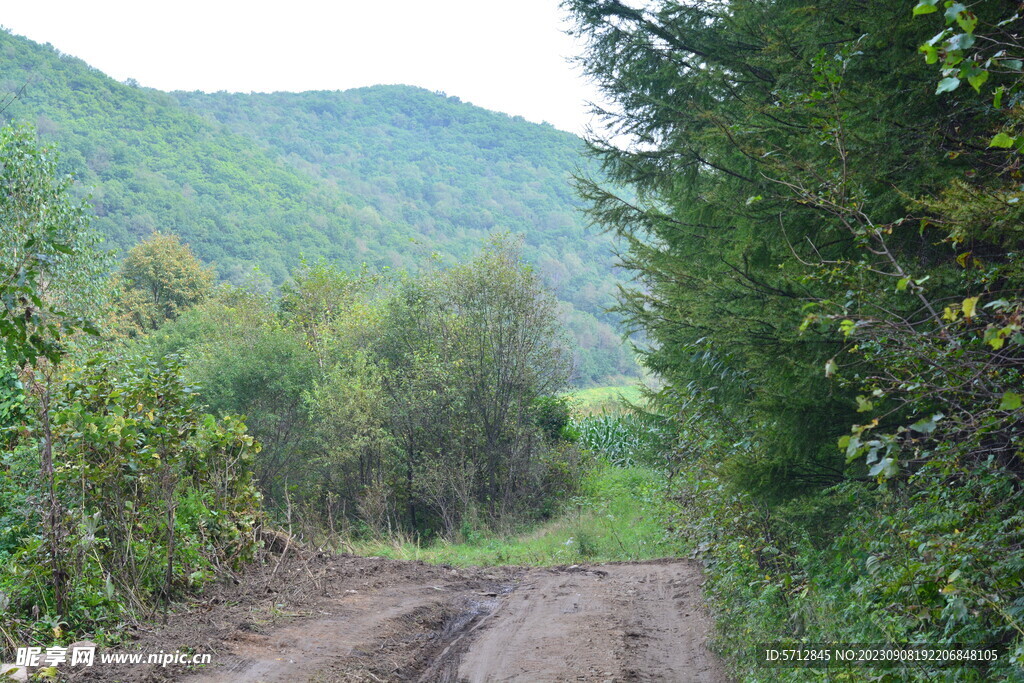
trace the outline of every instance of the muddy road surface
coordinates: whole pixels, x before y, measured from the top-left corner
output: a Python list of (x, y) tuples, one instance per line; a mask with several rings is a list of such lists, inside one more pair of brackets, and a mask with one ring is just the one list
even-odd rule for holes
[(166, 625), (139, 629), (131, 649), (145, 653), (177, 650), (212, 654), (212, 664), (200, 667), (141, 665), (106, 665), (73, 671), (72, 681), (183, 681), (194, 683), (337, 681), (517, 681), (525, 683), (548, 681), (727, 681), (721, 662), (708, 649), (710, 621), (700, 605), (700, 571), (693, 562), (677, 560), (548, 568), (456, 568), (390, 560), (293, 551), (288, 557), (270, 556), (259, 568), (209, 592), (201, 599), (168, 615)]
[(689, 562), (672, 562), (621, 564), (551, 570), (533, 570), (524, 576), (514, 591), (504, 597), (459, 658), (452, 680), (480, 683), (487, 681), (562, 681), (653, 680), (707, 682), (724, 680), (718, 660), (706, 649), (710, 624), (700, 609), (699, 572)]

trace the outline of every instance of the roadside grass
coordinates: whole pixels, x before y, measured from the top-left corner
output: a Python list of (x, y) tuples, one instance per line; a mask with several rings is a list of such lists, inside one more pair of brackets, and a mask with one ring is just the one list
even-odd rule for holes
[(580, 494), (569, 500), (559, 516), (522, 533), (498, 536), (472, 530), (465, 530), (457, 542), (441, 541), (423, 547), (412, 540), (395, 537), (389, 539), (355, 541), (350, 545), (356, 554), (464, 566), (524, 565), (540, 566), (652, 559), (677, 554), (679, 543), (664, 532), (662, 504), (665, 478), (653, 469), (641, 466), (619, 467), (601, 461), (584, 479)]

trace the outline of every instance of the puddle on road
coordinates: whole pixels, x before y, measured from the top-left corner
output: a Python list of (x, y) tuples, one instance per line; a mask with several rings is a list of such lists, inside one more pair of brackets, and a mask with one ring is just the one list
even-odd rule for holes
[(514, 590), (514, 586), (510, 584), (500, 586), (494, 597), (468, 600), (460, 612), (446, 622), (438, 632), (437, 636), (441, 642), (448, 643), (431, 665), (426, 668), (418, 680), (422, 683), (455, 683), (458, 679), (458, 671), (462, 655), (468, 645), (464, 638), (472, 633), (496, 611), (500, 601), (500, 596), (506, 595)]

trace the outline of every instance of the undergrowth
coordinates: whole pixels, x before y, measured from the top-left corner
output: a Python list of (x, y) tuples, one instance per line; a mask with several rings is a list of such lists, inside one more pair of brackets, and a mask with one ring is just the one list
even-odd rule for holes
[[(852, 481), (782, 503), (768, 504), (727, 485), (719, 464), (699, 458), (681, 470), (675, 482), (669, 523), (685, 548), (702, 559), (708, 581), (704, 589), (717, 619), (716, 645), (740, 681), (808, 680), (961, 681), (1024, 680), (1021, 628), (1024, 600), (1020, 597), (1024, 563), (1021, 552), (1024, 518), (1012, 480), (994, 464), (982, 475), (938, 488), (922, 481), (950, 463), (935, 462), (908, 480), (880, 486), (876, 482)], [(929, 648), (996, 647), (1000, 657), (995, 663), (960, 666), (922, 664), (884, 668), (784, 668), (766, 665), (763, 651), (768, 645), (792, 648), (819, 643), (881, 647), (921, 646)]]
[[(219, 420), (202, 412), (194, 388), (182, 378), (178, 360), (97, 355), (79, 367), (66, 362), (63, 376), (12, 383), (8, 392), (20, 405), (18, 419), (0, 420), (0, 660), (24, 646), (51, 647), (87, 637), (103, 645), (119, 640), (128, 624), (154, 616), (161, 607), (252, 561), (257, 545), (255, 530), (264, 519), (248, 467), (258, 447), (241, 419), (230, 415)], [(55, 467), (49, 484), (40, 473), (40, 453), (50, 439)]]
[(676, 542), (666, 534), (663, 523), (666, 479), (655, 469), (642, 466), (620, 467), (600, 458), (584, 478), (579, 493), (567, 502), (557, 517), (534, 528), (503, 535), (471, 528), (463, 528), (456, 538), (423, 545), (410, 538), (394, 535), (385, 539), (353, 540), (348, 547), (358, 554), (463, 566), (525, 565), (546, 566), (590, 562), (627, 561), (657, 558), (673, 554)]

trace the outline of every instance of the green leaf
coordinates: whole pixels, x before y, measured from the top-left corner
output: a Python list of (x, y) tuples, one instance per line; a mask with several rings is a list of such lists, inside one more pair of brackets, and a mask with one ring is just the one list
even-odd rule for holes
[(935, 5), (938, 0), (922, 0), (912, 10), (913, 15), (923, 15), (933, 13), (937, 11), (937, 7)]
[(1004, 86), (1000, 86), (994, 91), (993, 102), (993, 106), (997, 109), (1001, 107), (1002, 99), (1004, 91)]
[(946, 51), (946, 57), (942, 66), (943, 72), (948, 73), (958, 65), (964, 61), (962, 51), (954, 49), (951, 44), (945, 47)]
[[(961, 51), (970, 49), (975, 43), (976, 39), (972, 34), (966, 33), (961, 33), (953, 36), (949, 39), (947, 46), (947, 50), (954, 51)], [(962, 57), (956, 62), (962, 61)]]
[(1000, 62), (1000, 66), (1007, 69), (1019, 71), (1024, 67), (1024, 61), (1017, 59), (1011, 59), (1009, 60), (1004, 60)]
[(825, 374), (826, 378), (830, 378), (837, 372), (838, 368), (834, 358), (828, 360), (825, 365)]
[(868, 412), (874, 408), (874, 403), (864, 396), (857, 396), (856, 399), (858, 405), (857, 412)]
[(942, 78), (940, 81), (935, 94), (940, 94), (952, 91), (959, 87), (960, 83), (959, 79), (955, 77)]
[(938, 60), (938, 49), (928, 44), (919, 46), (919, 52), (924, 53), (926, 64), (935, 64)]
[(944, 14), (947, 23), (951, 23), (957, 20), (959, 14), (966, 11), (968, 9), (963, 3), (955, 2), (951, 4), (947, 4), (947, 8)]
[(1019, 409), (1022, 405), (1022, 398), (1019, 394), (1012, 392), (1005, 392), (1001, 398), (1000, 407), (1001, 410), (1006, 410), (1010, 411)]
[(898, 473), (898, 468), (896, 460), (891, 457), (884, 457), (869, 470), (869, 476), (877, 476), (886, 479), (894, 478)]
[(1004, 132), (1000, 132), (992, 138), (992, 139), (988, 147), (1009, 148), (1013, 147), (1016, 139)]
[(937, 427), (937, 423), (944, 418), (944, 414), (940, 413), (936, 413), (929, 418), (923, 419), (909, 426), (910, 429), (923, 434), (930, 434), (934, 432)]
[[(862, 444), (860, 438), (856, 436), (852, 436), (848, 437), (843, 437), (847, 439), (845, 446), (846, 450), (846, 459), (847, 463), (852, 462), (858, 455)], [(840, 444), (842, 444), (842, 439), (840, 439)]]
[(934, 45), (946, 37), (951, 32), (949, 28), (944, 29), (930, 39), (926, 44), (930, 45)]
[(899, 292), (905, 291), (912, 279), (908, 277), (905, 277), (898, 280), (897, 284), (896, 289)]
[(980, 70), (979, 72), (968, 77), (968, 82), (976, 91), (980, 93), (981, 87), (988, 79), (989, 75), (988, 71)]

